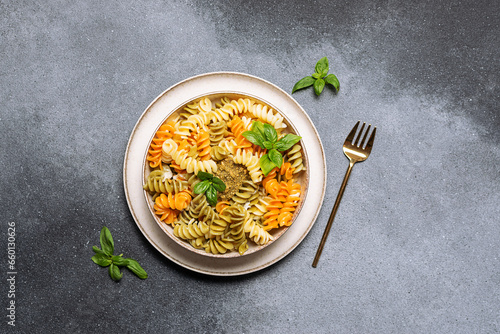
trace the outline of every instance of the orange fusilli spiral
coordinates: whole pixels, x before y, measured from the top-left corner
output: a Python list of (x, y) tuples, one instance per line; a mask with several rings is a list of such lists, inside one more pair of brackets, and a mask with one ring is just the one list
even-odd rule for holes
[(182, 210), (186, 209), (191, 201), (191, 196), (190, 191), (184, 190), (176, 194), (169, 193), (167, 194), (163, 193), (158, 196), (155, 201), (155, 210), (158, 206), (159, 209), (171, 208), (170, 209)]
[(210, 139), (208, 131), (205, 130), (201, 128), (197, 136), (196, 142), (198, 153), (199, 159), (202, 160), (208, 160), (211, 158), (210, 153), (211, 152)]
[(167, 123), (162, 125), (156, 133), (150, 145), (150, 149), (148, 150), (147, 161), (149, 161), (150, 167), (154, 168), (157, 167), (162, 168), (162, 163), (161, 159), (162, 155), (162, 146), (165, 140), (172, 138), (175, 130), (175, 121), (170, 121)]
[(266, 193), (271, 195), (272, 197), (276, 197), (280, 188), (281, 188), (279, 183), (276, 178), (277, 172), (277, 168), (274, 168), (262, 181), (262, 185), (266, 191)]
[(249, 141), (242, 135), (246, 130), (243, 120), (239, 117), (238, 116), (234, 116), (234, 118), (229, 122), (227, 122), (227, 124), (231, 130), (232, 134), (234, 135), (236, 144), (237, 144), (237, 148), (242, 148), (246, 150), (247, 151), (253, 151), (252, 146), (253, 144)]
[(280, 200), (273, 198), (266, 207), (268, 211), (264, 214), (264, 218), (267, 219), (263, 222), (264, 228), (264, 230), (268, 231), (274, 228), (275, 228), (279, 227), (279, 223), (278, 218), (279, 218), (280, 210), (283, 206)]

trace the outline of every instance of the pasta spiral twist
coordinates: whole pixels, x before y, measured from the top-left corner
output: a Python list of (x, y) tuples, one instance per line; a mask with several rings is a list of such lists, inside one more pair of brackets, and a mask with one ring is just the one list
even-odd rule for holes
[(156, 198), (155, 203), (155, 207), (162, 208), (167, 208), (179, 210), (183, 210), (187, 208), (187, 207), (191, 201), (191, 196), (189, 192), (184, 190), (176, 194), (169, 193), (167, 194), (162, 193), (161, 195)]
[(210, 144), (209, 133), (206, 131), (202, 129), (199, 130), (196, 141), (196, 145), (199, 157), (201, 161), (208, 160), (211, 158), (210, 152), (211, 154), (211, 148)]
[(260, 104), (256, 103), (250, 108), (248, 110), (252, 115), (260, 120), (268, 123), (272, 125), (278, 131), (286, 127), (286, 124), (284, 123), (284, 119), (281, 115), (277, 113), (273, 113), (273, 110), (265, 105)]
[(252, 147), (253, 144), (245, 138), (242, 134), (247, 130), (244, 123), (242, 119), (237, 116), (235, 116), (231, 121), (227, 123), (227, 124), (231, 130), (235, 138), (235, 141), (237, 145), (236, 147), (239, 148), (246, 149), (244, 150), (250, 151)]
[(178, 179), (169, 179), (165, 178), (165, 171), (161, 170), (154, 170), (148, 175), (147, 180), (143, 187), (143, 188), (151, 193), (177, 193), (188, 188), (189, 186), (187, 181)]
[(274, 237), (261, 226), (257, 224), (257, 222), (250, 216), (245, 223), (245, 227), (244, 228), (246, 233), (249, 233), (249, 238), (259, 245), (264, 245), (268, 243), (270, 241), (274, 240)]
[(295, 144), (287, 153), (287, 161), (291, 163), (291, 168), (294, 168), (293, 174), (299, 173), (301, 171), (305, 171), (305, 166), (303, 165), (303, 161), (301, 151), (301, 147), (299, 144)]
[(173, 232), (175, 236), (185, 240), (196, 239), (203, 236), (209, 232), (209, 226), (205, 222), (195, 221), (193, 220), (187, 224), (183, 223), (175, 225)]
[(225, 149), (223, 147), (217, 146), (212, 146), (211, 148), (210, 155), (213, 161), (220, 161), (225, 159), (229, 154), (229, 152)]
[(163, 154), (167, 155), (172, 157), (175, 162), (180, 168), (185, 170), (189, 173), (193, 173), (197, 174), (199, 170), (200, 171), (211, 173), (217, 172), (217, 167), (216, 163), (212, 160), (206, 160), (202, 161), (188, 156), (188, 153), (182, 150), (178, 150), (178, 145), (171, 139), (167, 139), (164, 143), (162, 148)]
[(236, 163), (241, 164), (247, 167), (250, 176), (253, 182), (258, 183), (262, 180), (262, 175), (263, 177), (262, 171), (260, 167), (260, 158), (257, 156), (245, 151), (239, 148), (233, 158), (233, 161)]
[(147, 158), (146, 158), (152, 168), (159, 167), (161, 170), (162, 166), (162, 146), (165, 140), (173, 137), (175, 130), (175, 124), (172, 120), (166, 124), (161, 125), (159, 129), (156, 133), (150, 145), (150, 149), (148, 151)]
[(238, 190), (238, 192), (233, 195), (232, 200), (234, 202), (238, 204), (243, 205), (246, 203), (253, 204), (254, 201), (258, 200), (259, 196), (258, 190), (258, 186), (255, 183), (251, 181), (244, 181), (242, 185)]
[(225, 122), (216, 122), (214, 123), (210, 123), (208, 126), (208, 130), (210, 137), (210, 142), (212, 146), (217, 145), (223, 140), (226, 134), (227, 128), (227, 123)]
[(207, 253), (218, 254), (223, 254), (230, 250), (234, 249), (234, 245), (232, 241), (224, 238), (218, 238), (214, 239), (209, 239), (205, 245), (205, 250)]

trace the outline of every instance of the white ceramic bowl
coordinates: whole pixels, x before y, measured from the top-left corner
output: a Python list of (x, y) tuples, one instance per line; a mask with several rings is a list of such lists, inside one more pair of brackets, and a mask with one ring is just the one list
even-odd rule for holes
[[(214, 103), (219, 102), (222, 97), (226, 97), (232, 100), (237, 100), (240, 98), (249, 98), (260, 104), (266, 105), (283, 116), (285, 125), (287, 125), (286, 132), (301, 135), (293, 123), (287, 116), (286, 110), (281, 110), (280, 106), (274, 105), (256, 93), (250, 92), (237, 92), (229, 90), (219, 91), (210, 91), (210, 87), (207, 87), (207, 94), (191, 96), (182, 101), (177, 107), (165, 108), (163, 120), (151, 129), (149, 143), (150, 143), (161, 125), (170, 120), (175, 118), (187, 105), (198, 101), (203, 98), (209, 98)], [(249, 248), (241, 256), (237, 250), (228, 251), (223, 254), (214, 254), (206, 252), (204, 249), (196, 249), (188, 242), (174, 235), (173, 227), (161, 221), (154, 211), (154, 202), (151, 195), (148, 191), (144, 190), (144, 195), (148, 204), (149, 210), (160, 228), (175, 242), (189, 251), (205, 256), (221, 258), (229, 258), (242, 256), (254, 253), (263, 249), (279, 239), (288, 229), (293, 229), (293, 223), (288, 227), (282, 227), (268, 231), (275, 238), (264, 245), (258, 245), (248, 238), (248, 244)], [(306, 170), (294, 175), (294, 182), (301, 185), (301, 191), (300, 200), (293, 215), (292, 222), (299, 215), (306, 195), (308, 190), (309, 176), (309, 169), (307, 155), (307, 149), (301, 141), (303, 163)], [(143, 177), (145, 182), (152, 169), (146, 159), (149, 145), (144, 147), (143, 166)], [(155, 104), (160, 101), (163, 94), (156, 98), (148, 108), (156, 108)], [(189, 84), (188, 80), (185, 84)]]

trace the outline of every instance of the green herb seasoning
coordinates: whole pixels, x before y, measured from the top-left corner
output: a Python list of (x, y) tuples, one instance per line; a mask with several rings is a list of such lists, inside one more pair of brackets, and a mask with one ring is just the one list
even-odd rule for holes
[(221, 200), (228, 200), (233, 197), (234, 194), (237, 193), (243, 182), (250, 179), (247, 168), (239, 164), (234, 163), (232, 159), (227, 158), (219, 162), (217, 172), (214, 174), (226, 184), (226, 190), (219, 195)]

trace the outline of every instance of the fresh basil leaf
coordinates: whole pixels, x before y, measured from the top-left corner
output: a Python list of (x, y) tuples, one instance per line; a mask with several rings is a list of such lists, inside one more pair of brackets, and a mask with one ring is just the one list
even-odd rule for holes
[(277, 141), (278, 137), (276, 129), (271, 125), (266, 123), (264, 125), (264, 131), (266, 140), (267, 140), (274, 144)]
[(211, 183), (209, 180), (205, 180), (198, 183), (194, 186), (193, 191), (196, 194), (200, 194), (205, 193), (206, 190), (210, 187)]
[(197, 175), (198, 178), (202, 180), (211, 180), (213, 177), (213, 175), (209, 173), (201, 171), (199, 171)]
[(95, 253), (98, 254), (105, 254), (101, 249), (96, 246), (93, 246), (92, 248)]
[(271, 142), (266, 140), (263, 144), (264, 144), (264, 148), (268, 149), (272, 149), (274, 144)]
[(321, 73), (313, 73), (312, 76), (314, 79), (318, 79), (321, 78)]
[(112, 256), (111, 261), (112, 259), (113, 264), (117, 266), (126, 266), (127, 264), (127, 260), (121, 256)]
[(322, 78), (327, 75), (327, 74), (329, 70), (329, 63), (327, 57), (322, 57), (317, 63), (315, 67), (315, 71), (320, 74), (320, 77), (318, 78)]
[(285, 151), (289, 149), (295, 144), (300, 141), (301, 137), (293, 134), (287, 134), (277, 142), (274, 146), (274, 148), (281, 152)]
[(282, 167), (281, 166), (283, 162), (283, 158), (281, 154), (275, 149), (273, 149), (268, 152), (269, 159), (278, 167)]
[(260, 159), (260, 163), (261, 169), (265, 177), (270, 172), (276, 167), (277, 167), (270, 159), (268, 154), (264, 154)]
[(205, 193), (207, 198), (207, 202), (212, 206), (215, 206), (217, 203), (217, 191), (214, 187), (210, 186)]
[(120, 270), (118, 266), (117, 266), (112, 263), (111, 264), (109, 267), (109, 273), (111, 277), (114, 281), (118, 281), (122, 278), (123, 274)]
[(256, 132), (259, 133), (264, 139), (265, 134), (264, 133), (264, 126), (262, 122), (258, 121), (254, 121), (252, 124), (251, 129), (252, 132)]
[(109, 266), (112, 262), (109, 256), (108, 256), (103, 253), (100, 253), (95, 255), (91, 258), (92, 260), (92, 261), (100, 266), (104, 267)]
[(144, 279), (148, 278), (148, 274), (145, 271), (139, 264), (137, 261), (130, 258), (128, 258), (126, 259), (127, 263), (127, 268), (132, 271), (135, 275), (142, 279)]
[(317, 79), (314, 83), (314, 88), (316, 95), (318, 95), (319, 96), (323, 90), (323, 89), (325, 85), (325, 81), (322, 79)]
[(226, 187), (226, 186), (223, 181), (216, 177), (214, 177), (212, 181), (212, 187), (214, 187), (217, 191), (221, 192), (225, 191)]
[(328, 74), (324, 79), (326, 83), (326, 84), (330, 84), (330, 85), (334, 86), (335, 90), (338, 91), (339, 91), (340, 85), (338, 78), (333, 74)]
[(309, 87), (314, 84), (314, 83), (316, 79), (311, 76), (307, 76), (298, 81), (294, 86), (292, 90), (292, 94), (297, 90)]
[(107, 255), (112, 256), (114, 252), (114, 242), (111, 234), (108, 228), (104, 226), (101, 231), (100, 236), (100, 242), (102, 251)]
[(250, 131), (246, 131), (242, 133), (243, 137), (244, 137), (252, 143), (261, 147), (264, 148), (263, 143), (265, 139), (264, 138), (259, 132)]

